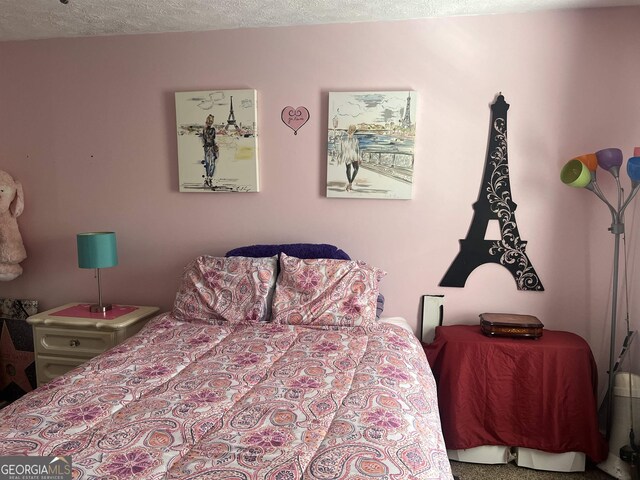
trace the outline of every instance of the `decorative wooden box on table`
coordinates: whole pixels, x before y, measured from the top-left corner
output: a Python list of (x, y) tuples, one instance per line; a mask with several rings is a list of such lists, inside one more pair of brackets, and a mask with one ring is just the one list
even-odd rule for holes
[(544, 326), (540, 320), (533, 316), (529, 315), (494, 313), (484, 313), (480, 315), (480, 322), (482, 333), (488, 336), (498, 336), (518, 338), (526, 337), (531, 338), (538, 338), (542, 336)]

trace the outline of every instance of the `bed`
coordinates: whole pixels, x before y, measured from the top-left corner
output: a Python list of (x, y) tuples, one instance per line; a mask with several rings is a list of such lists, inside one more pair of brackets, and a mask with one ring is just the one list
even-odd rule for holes
[(299, 258), (280, 252), (272, 256), (199, 257), (186, 266), (172, 311), (156, 316), (136, 336), (30, 393), (0, 411), (0, 456), (19, 455), (71, 456), (74, 478), (215, 479), (452, 479), (440, 424), (435, 382), (419, 341), (401, 322), (375, 318), (382, 270), (358, 261), (328, 258)]

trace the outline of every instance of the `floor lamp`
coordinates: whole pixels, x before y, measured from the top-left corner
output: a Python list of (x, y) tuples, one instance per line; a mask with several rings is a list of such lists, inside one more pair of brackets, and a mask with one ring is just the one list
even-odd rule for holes
[[(610, 211), (612, 220), (609, 230), (614, 236), (613, 278), (611, 309), (611, 333), (609, 357), (608, 384), (605, 400), (606, 404), (606, 436), (608, 440), (611, 431), (613, 386), (616, 367), (615, 363), (619, 264), (620, 248), (620, 238), (624, 233), (624, 212), (640, 188), (640, 147), (635, 147), (634, 156), (627, 161), (627, 173), (631, 180), (632, 189), (629, 195), (625, 198), (624, 190), (620, 182), (619, 172), (623, 162), (622, 150), (615, 148), (602, 149), (594, 154), (582, 155), (570, 161), (561, 169), (561, 180), (567, 185), (579, 188), (585, 188), (591, 191), (606, 204)], [(617, 191), (617, 201), (615, 206), (608, 201), (598, 185), (596, 177), (596, 172), (598, 167), (608, 171), (615, 179)]]

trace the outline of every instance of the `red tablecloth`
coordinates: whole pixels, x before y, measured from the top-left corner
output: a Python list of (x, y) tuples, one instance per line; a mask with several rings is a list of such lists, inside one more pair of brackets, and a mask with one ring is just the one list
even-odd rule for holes
[(482, 334), (479, 325), (437, 326), (434, 342), (424, 347), (438, 385), (439, 404), (445, 441), (448, 449), (464, 449), (487, 445), (497, 445), (532, 448), (552, 453), (575, 451), (584, 452), (594, 463), (607, 459), (608, 447), (598, 428), (596, 400), (597, 370), (589, 345), (580, 337), (569, 332), (546, 330), (538, 340), (489, 337)]

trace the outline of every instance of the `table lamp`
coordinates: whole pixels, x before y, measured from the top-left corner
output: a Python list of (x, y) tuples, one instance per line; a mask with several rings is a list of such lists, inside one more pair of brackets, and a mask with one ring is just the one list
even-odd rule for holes
[[(585, 188), (591, 191), (606, 204), (611, 214), (611, 225), (608, 230), (614, 235), (614, 249), (611, 312), (611, 332), (609, 358), (608, 380), (608, 386), (604, 401), (605, 413), (605, 427), (607, 439), (610, 436), (611, 426), (612, 398), (615, 374), (620, 362), (615, 363), (618, 292), (618, 272), (620, 249), (620, 236), (625, 233), (624, 212), (640, 189), (640, 147), (635, 147), (633, 156), (627, 162), (627, 173), (631, 181), (632, 189), (625, 199), (625, 193), (620, 181), (620, 168), (623, 163), (623, 155), (621, 150), (617, 148), (609, 148), (601, 150), (593, 154), (582, 155), (571, 160), (562, 168), (560, 177), (564, 184), (578, 188)], [(614, 204), (610, 203), (598, 185), (596, 172), (598, 167), (609, 172), (615, 178), (617, 200)], [(627, 318), (627, 336), (624, 343), (625, 349), (632, 335)], [(626, 286), (626, 269), (625, 271), (625, 288)]]
[(116, 266), (118, 263), (116, 243), (116, 236), (114, 232), (89, 232), (77, 234), (77, 242), (78, 264), (80, 268), (95, 268), (98, 285), (98, 304), (94, 304), (90, 306), (90, 312), (95, 313), (103, 313), (112, 309), (112, 304), (103, 305), (102, 300), (100, 276), (100, 269)]

